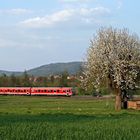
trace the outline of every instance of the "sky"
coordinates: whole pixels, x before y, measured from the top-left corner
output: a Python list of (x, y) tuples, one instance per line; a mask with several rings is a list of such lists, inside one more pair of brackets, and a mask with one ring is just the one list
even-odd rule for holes
[(130, 32), (135, 33), (140, 37), (140, 0), (0, 0), (0, 70), (17, 71), (22, 71), (27, 70), (43, 65), (51, 63), (61, 62), (82, 61), (86, 58), (86, 52), (89, 46), (91, 40), (98, 29), (102, 27), (109, 27), (111, 26), (115, 28), (128, 28)]

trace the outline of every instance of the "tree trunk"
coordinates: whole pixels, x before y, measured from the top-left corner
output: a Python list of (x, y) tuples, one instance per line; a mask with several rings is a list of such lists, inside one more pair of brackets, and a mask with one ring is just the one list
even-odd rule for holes
[(121, 105), (122, 107), (121, 103), (122, 105), (121, 98), (121, 90), (120, 89), (116, 89), (116, 94), (115, 105), (115, 109), (116, 111), (120, 111), (121, 109)]

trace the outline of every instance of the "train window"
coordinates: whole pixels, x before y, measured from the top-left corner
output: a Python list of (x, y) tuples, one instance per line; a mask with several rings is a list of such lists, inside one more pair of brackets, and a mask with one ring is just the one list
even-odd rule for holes
[(53, 91), (56, 92), (56, 90)]
[(47, 92), (45, 89), (44, 92)]
[(57, 90), (58, 93), (61, 91)]
[(37, 91), (40, 92), (40, 90)]
[(66, 92), (66, 90), (63, 90), (63, 92)]

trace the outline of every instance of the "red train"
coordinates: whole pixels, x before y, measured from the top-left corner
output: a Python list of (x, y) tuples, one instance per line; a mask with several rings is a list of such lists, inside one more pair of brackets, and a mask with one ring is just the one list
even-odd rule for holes
[(0, 95), (58, 95), (67, 96), (71, 96), (73, 95), (72, 88), (70, 87), (0, 87)]

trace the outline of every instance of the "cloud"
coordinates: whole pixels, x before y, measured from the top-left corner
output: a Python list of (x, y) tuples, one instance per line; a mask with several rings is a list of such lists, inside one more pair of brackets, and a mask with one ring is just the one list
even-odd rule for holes
[(108, 8), (102, 7), (98, 7), (94, 8), (86, 8), (70, 9), (65, 9), (54, 13), (43, 17), (37, 17), (25, 20), (19, 23), (22, 25), (26, 27), (37, 28), (47, 27), (46, 28), (57, 26), (63, 23), (79, 24), (81, 23), (86, 24), (91, 22), (92, 23), (96, 21), (100, 18), (106, 15), (110, 14), (110, 10)]
[(22, 24), (28, 27), (48, 27), (52, 26), (57, 23), (62, 22), (69, 20), (71, 16), (72, 16), (74, 11), (72, 10), (64, 10), (60, 11), (51, 15), (49, 15), (42, 17), (37, 17), (25, 20), (26, 21), (21, 22)]
[(18, 9), (4, 9), (0, 10), (0, 14), (8, 14), (11, 15), (9, 14), (14, 15), (20, 15), (32, 13), (32, 11), (28, 9), (16, 8)]

